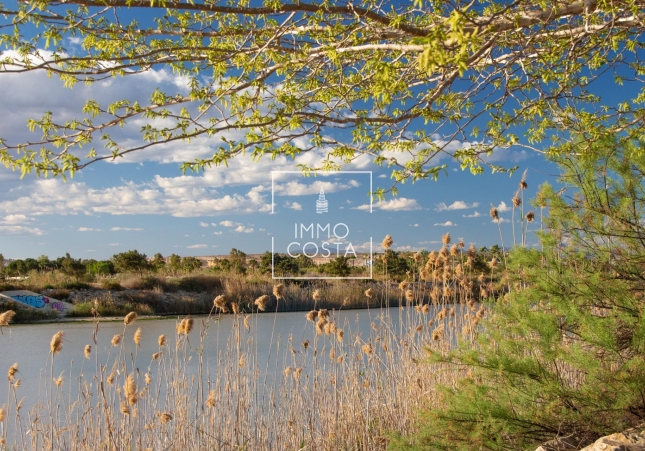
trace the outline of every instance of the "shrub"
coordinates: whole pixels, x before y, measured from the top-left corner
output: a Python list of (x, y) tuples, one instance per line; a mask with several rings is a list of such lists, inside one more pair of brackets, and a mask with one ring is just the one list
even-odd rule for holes
[(101, 288), (105, 290), (117, 291), (121, 291), (123, 288), (119, 282), (118, 280), (108, 279), (101, 279), (100, 284)]

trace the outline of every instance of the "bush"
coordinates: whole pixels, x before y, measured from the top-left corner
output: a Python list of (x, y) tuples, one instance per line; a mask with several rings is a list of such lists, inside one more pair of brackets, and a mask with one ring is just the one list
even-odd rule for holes
[(541, 237), (542, 251), (517, 249), (510, 254), (508, 286), (513, 288), (493, 305), (491, 314), (483, 324), (476, 346), (462, 344), (457, 350), (447, 355), (433, 354), (433, 360), (462, 370), (465, 377), (455, 385), (441, 388), (438, 405), (422, 414), (418, 434), (407, 437), (396, 437), (390, 448), (412, 450), (533, 449), (540, 443), (552, 440), (567, 440), (577, 450), (604, 435), (638, 425), (645, 420), (645, 281), (642, 275), (645, 264), (645, 229), (642, 222), (645, 212), (645, 189), (642, 177), (645, 170), (645, 155), (640, 148), (610, 144), (582, 150), (580, 159), (562, 158), (558, 162), (564, 173), (562, 181), (575, 193), (567, 198), (555, 193), (550, 186), (543, 186), (536, 202), (538, 207), (548, 207), (547, 231)]
[(62, 283), (62, 288), (69, 290), (73, 290), (88, 289), (91, 287), (88, 283), (75, 281), (76, 282), (67, 282), (63, 284)]
[[(112, 300), (97, 300), (97, 309), (99, 316), (107, 317), (108, 316), (124, 316), (133, 311), (140, 315), (151, 315), (155, 313), (149, 306), (144, 304), (123, 303), (117, 303)], [(95, 308), (95, 301), (86, 301), (74, 305), (73, 310), (66, 316), (73, 317), (89, 317), (94, 315), (92, 310)]]
[(119, 291), (123, 290), (123, 288), (119, 282), (118, 280), (108, 279), (104, 279), (100, 281), (100, 285), (102, 289), (107, 290), (115, 291)]

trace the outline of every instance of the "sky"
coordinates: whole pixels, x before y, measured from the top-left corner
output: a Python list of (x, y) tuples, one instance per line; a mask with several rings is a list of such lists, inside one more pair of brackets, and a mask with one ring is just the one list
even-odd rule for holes
[[(294, 234), (294, 224), (346, 224), (351, 231), (343, 246), (350, 242), (358, 253), (368, 251), (370, 238), (375, 252), (381, 250), (379, 244), (387, 233), (393, 236), (395, 250), (407, 251), (439, 249), (442, 235), (449, 232), (455, 241), (459, 238), (478, 247), (501, 244), (498, 224), (491, 221), (488, 212), (492, 204), (499, 209), (504, 243), (507, 247), (513, 243), (511, 223), (511, 200), (526, 169), (529, 188), (525, 193), (525, 211), (538, 186), (545, 181), (555, 182), (558, 170), (540, 155), (516, 148), (498, 150), (489, 160), (505, 167), (520, 166), (512, 177), (505, 173), (472, 175), (447, 158), (441, 161), (449, 166), (437, 181), (427, 180), (399, 185), (398, 195), (370, 205), (369, 188), (389, 188), (392, 184), (390, 171), (363, 157), (344, 167), (344, 171), (368, 171), (359, 173), (342, 172), (306, 178), (299, 174), (280, 174), (274, 171), (296, 171), (299, 163), (314, 165), (324, 157), (323, 151), (314, 151), (298, 156), (295, 161), (284, 157), (273, 160), (267, 157), (253, 163), (249, 157), (236, 158), (226, 167), (213, 167), (202, 172), (182, 174), (179, 167), (182, 162), (211, 156), (221, 143), (220, 138), (199, 138), (191, 142), (159, 145), (147, 151), (135, 152), (113, 162), (98, 162), (82, 170), (72, 179), (23, 177), (7, 168), (0, 168), (0, 253), (10, 259), (45, 256), (53, 258), (69, 253), (76, 258), (107, 259), (117, 253), (135, 249), (150, 256), (154, 254), (192, 256), (227, 254), (233, 247), (248, 253), (263, 253), (278, 245), (276, 251), (283, 253)], [(87, 87), (79, 84), (72, 89), (66, 88), (55, 78), (48, 78), (45, 73), (0, 74), (0, 136), (11, 142), (24, 142), (38, 137), (28, 132), (27, 119), (40, 117), (44, 111), (54, 111), (59, 120), (72, 117), (90, 97), (102, 103), (114, 98), (144, 98), (156, 87), (186, 89), (186, 80), (161, 69), (133, 76), (112, 79)], [(118, 131), (120, 138), (135, 141), (143, 122), (136, 119)], [(329, 208), (328, 214), (317, 214), (314, 207), (323, 187)], [(540, 226), (534, 222), (529, 230), (529, 246), (536, 242), (531, 230)], [(516, 226), (519, 242), (519, 221)]]

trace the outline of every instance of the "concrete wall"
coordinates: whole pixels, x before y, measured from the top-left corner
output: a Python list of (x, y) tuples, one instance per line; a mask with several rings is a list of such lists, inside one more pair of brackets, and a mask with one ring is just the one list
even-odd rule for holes
[(15, 290), (13, 291), (5, 291), (0, 294), (0, 302), (5, 301), (13, 301), (26, 307), (33, 308), (47, 312), (54, 312), (64, 316), (68, 311), (72, 309), (72, 304), (54, 299), (43, 295), (26, 290)]

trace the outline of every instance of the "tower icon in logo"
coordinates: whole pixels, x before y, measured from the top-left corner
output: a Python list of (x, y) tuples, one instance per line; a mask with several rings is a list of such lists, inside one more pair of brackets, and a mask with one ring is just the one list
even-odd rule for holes
[(316, 213), (318, 214), (327, 213), (328, 211), (328, 202), (325, 198), (324, 191), (323, 187), (322, 189), (321, 187), (318, 200), (316, 202)]

